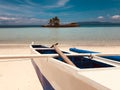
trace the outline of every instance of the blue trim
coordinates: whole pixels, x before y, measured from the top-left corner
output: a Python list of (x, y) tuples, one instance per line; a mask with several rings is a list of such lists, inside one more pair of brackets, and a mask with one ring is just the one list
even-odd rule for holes
[(101, 56), (101, 57), (113, 60), (118, 61), (120, 62), (120, 56)]
[[(86, 50), (79, 49), (73, 48), (68, 49), (73, 52), (80, 53), (91, 53), (89, 54), (95, 53), (99, 53), (101, 52), (97, 52)], [(101, 56), (99, 57), (110, 59), (116, 61), (120, 61), (120, 56)]]
[(79, 49), (73, 48), (68, 49), (73, 52), (80, 53), (100, 53), (98, 52), (97, 52), (86, 50)]

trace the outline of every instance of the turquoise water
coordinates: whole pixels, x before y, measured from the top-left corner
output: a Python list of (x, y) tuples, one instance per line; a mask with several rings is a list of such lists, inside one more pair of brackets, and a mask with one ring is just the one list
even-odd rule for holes
[(37, 43), (41, 43), (52, 44), (57, 42), (63, 44), (71, 44), (88, 45), (120, 45), (120, 27), (84, 27), (66, 28), (49, 28), (35, 27), (33, 27), (28, 28), (0, 28), (0, 43), (31, 43), (33, 41)]

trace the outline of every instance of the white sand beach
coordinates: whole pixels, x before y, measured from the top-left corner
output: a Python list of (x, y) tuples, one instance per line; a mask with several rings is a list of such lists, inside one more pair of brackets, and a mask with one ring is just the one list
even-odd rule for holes
[[(0, 59), (0, 90), (43, 90), (43, 89), (39, 80), (32, 64), (31, 60), (29, 59)], [(0, 46), (0, 56), (5, 55), (19, 55), (30, 54), (30, 52), (29, 45), (10, 45), (12, 44), (8, 45), (9, 44), (5, 45), (3, 44), (1, 45)]]

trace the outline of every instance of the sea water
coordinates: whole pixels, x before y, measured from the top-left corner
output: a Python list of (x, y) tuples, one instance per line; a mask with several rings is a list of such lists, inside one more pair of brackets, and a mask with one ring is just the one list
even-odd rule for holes
[(22, 28), (0, 28), (0, 43), (8, 43), (12, 44), (17, 43), (30, 44), (28, 43), (35, 42), (41, 44), (52, 44), (57, 42), (63, 44), (80, 45), (120, 45), (120, 27), (81, 27), (63, 28), (52, 28), (34, 27), (26, 27)]

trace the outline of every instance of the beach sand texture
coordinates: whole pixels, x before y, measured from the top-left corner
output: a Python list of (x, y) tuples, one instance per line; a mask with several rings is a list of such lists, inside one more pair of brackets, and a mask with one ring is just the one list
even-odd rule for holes
[[(39, 80), (36, 73), (34, 68), (30, 59), (0, 59), (0, 90), (43, 90), (43, 89)], [(29, 45), (10, 45), (6, 44), (8, 45), (0, 45), (0, 55), (19, 55), (30, 54), (30, 52)]]

